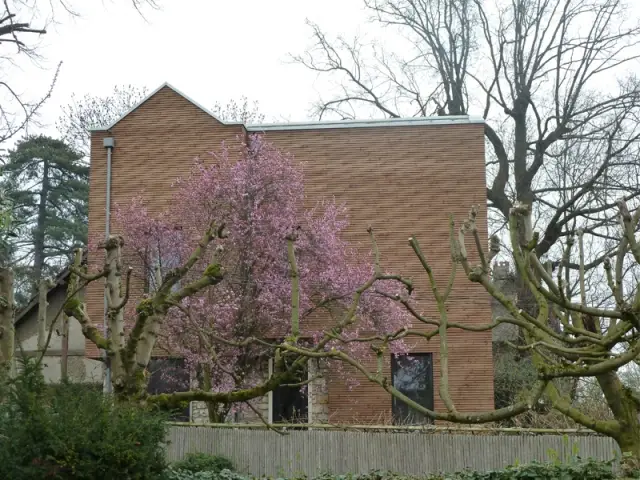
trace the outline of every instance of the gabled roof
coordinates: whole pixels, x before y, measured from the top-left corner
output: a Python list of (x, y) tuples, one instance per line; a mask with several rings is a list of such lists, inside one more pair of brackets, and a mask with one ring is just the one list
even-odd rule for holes
[[(31, 312), (39, 306), (39, 294), (36, 293), (30, 300), (28, 304), (17, 312), (16, 313), (13, 325), (18, 326), (25, 317)], [(54, 292), (60, 288), (66, 289), (68, 280), (70, 275), (70, 267), (68, 266), (55, 277), (51, 286), (47, 292), (47, 298)], [(86, 264), (87, 260), (87, 250), (83, 248), (82, 265)]]
[(225, 122), (218, 118), (209, 110), (167, 82), (165, 82), (149, 94), (117, 120), (108, 126), (92, 128), (90, 131), (107, 131), (113, 128), (118, 123), (138, 108), (165, 87), (170, 89), (174, 92), (188, 101), (206, 113), (222, 124), (231, 125), (240, 123), (234, 122)]
[[(445, 116), (417, 117), (383, 119), (319, 121), (261, 124), (250, 124), (244, 125), (247, 131), (257, 132), (270, 131), (348, 128), (403, 126), (434, 125), (464, 124), (475, 123), (484, 123), (484, 118), (462, 115), (452, 116), (446, 115)], [(168, 88), (224, 125), (242, 125), (242, 122), (229, 122), (221, 120), (210, 110), (206, 108), (170, 84), (165, 82), (153, 91), (116, 121), (105, 127), (92, 128), (91, 131), (107, 131), (111, 129), (118, 123), (165, 87)]]

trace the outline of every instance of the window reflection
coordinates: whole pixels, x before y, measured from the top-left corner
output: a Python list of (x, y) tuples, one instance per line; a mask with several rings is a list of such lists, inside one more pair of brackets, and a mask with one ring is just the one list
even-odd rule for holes
[[(422, 353), (418, 354), (396, 355), (392, 356), (392, 378), (393, 386), (409, 398), (424, 407), (433, 410), (433, 370), (431, 353)], [(405, 425), (427, 424), (432, 423), (431, 419), (414, 409), (402, 401), (394, 397), (392, 401), (392, 407), (394, 424)]]

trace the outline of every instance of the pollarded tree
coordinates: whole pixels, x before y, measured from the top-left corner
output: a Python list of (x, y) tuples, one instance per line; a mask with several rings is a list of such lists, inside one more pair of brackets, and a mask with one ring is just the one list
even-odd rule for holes
[[(639, 58), (635, 47), (640, 39), (637, 4), (618, 0), (494, 0), (362, 0), (381, 36), (375, 40), (332, 38), (320, 27), (312, 24), (313, 46), (296, 60), (331, 82), (326, 95), (316, 106), (316, 115), (346, 118), (375, 115), (386, 117), (441, 115), (475, 115), (484, 118), (490, 232), (499, 234), (506, 248), (510, 248), (505, 228), (509, 221), (510, 210), (518, 201), (530, 205), (541, 235), (535, 253), (557, 265), (562, 261), (563, 243), (581, 227), (584, 234), (587, 296), (599, 303), (611, 294), (600, 288), (601, 278), (591, 287), (592, 270), (615, 253), (617, 242), (616, 198), (625, 197), (628, 201), (640, 195), (639, 164), (640, 131), (637, 120), (640, 110), (640, 90), (636, 74)], [(578, 292), (576, 283), (564, 284), (574, 295)], [(577, 272), (578, 264), (574, 262), (567, 266)], [(501, 362), (511, 360), (507, 350)]]
[[(299, 337), (315, 345), (333, 323), (322, 320), (335, 315), (340, 316), (352, 301), (352, 294), (373, 275), (371, 261), (363, 257), (340, 237), (347, 225), (345, 208), (327, 200), (305, 208), (303, 169), (291, 158), (258, 136), (253, 136), (243, 148), (242, 160), (238, 161), (225, 149), (210, 162), (197, 164), (191, 175), (177, 183), (172, 209), (158, 217), (150, 216), (138, 200), (117, 214), (120, 227), (139, 263), (143, 264), (150, 291), (154, 291), (187, 259), (199, 232), (214, 219), (224, 226), (225, 238), (218, 240), (216, 257), (226, 274), (220, 283), (200, 295), (186, 299), (177, 307), (169, 310), (161, 336), (164, 346), (172, 353), (185, 358), (192, 370), (199, 370), (204, 390), (215, 392), (244, 388), (259, 382), (266, 369), (259, 368), (274, 353), (269, 339)], [(394, 331), (403, 326), (403, 311), (385, 298), (370, 290), (364, 294), (357, 307), (358, 325), (348, 333)], [(231, 406), (209, 402), (210, 421), (223, 421)], [(292, 274), (298, 291), (294, 305), (291, 304)], [(286, 236), (294, 238), (287, 253)], [(292, 308), (297, 320), (291, 325)], [(327, 349), (336, 343), (328, 342)]]
[[(362, 359), (370, 352), (368, 340), (344, 344), (336, 336), (359, 338), (363, 332), (379, 337), (404, 328), (407, 315), (388, 298), (400, 293), (397, 278), (383, 274), (339, 237), (346, 224), (343, 209), (328, 201), (305, 209), (302, 170), (291, 158), (264, 141), (260, 136), (253, 136), (241, 149), (241, 159), (233, 160), (225, 150), (209, 166), (199, 162), (190, 176), (177, 183), (173, 206), (159, 216), (148, 215), (140, 201), (119, 212), (120, 227), (130, 241), (125, 254), (137, 268), (125, 269), (123, 262), (123, 237), (113, 236), (105, 242), (106, 260), (102, 271), (89, 273), (75, 267), (71, 270), (85, 283), (104, 278), (106, 283), (109, 329), (106, 336), (95, 327), (84, 304), (73, 295), (66, 303), (65, 314), (78, 320), (86, 337), (109, 355), (114, 391), (118, 397), (172, 405), (185, 401), (204, 401), (210, 404), (212, 419), (222, 418), (230, 405), (260, 397), (280, 385), (307, 382), (299, 377), (311, 356), (332, 358), (328, 352), (347, 350), (352, 357)], [(185, 357), (190, 365), (201, 370), (205, 382), (197, 389), (165, 395), (147, 395), (145, 372), (156, 346)], [(250, 374), (261, 358), (273, 358), (275, 373), (267, 378)], [(141, 274), (149, 278), (148, 292), (142, 296), (131, 288), (131, 276)], [(313, 355), (302, 354), (284, 347), (302, 346)], [(401, 351), (406, 347), (400, 342), (393, 347)]]
[[(535, 301), (535, 308), (527, 310), (518, 307), (515, 300), (501, 291), (492, 278), (492, 261), (499, 252), (499, 243), (493, 236), (487, 253), (476, 227), (477, 206), (456, 233), (451, 220), (452, 269), (449, 286), (459, 266), (472, 282), (480, 283), (506, 310), (506, 314), (484, 325), (472, 325), (450, 322), (448, 317), (449, 287), (438, 283), (427, 258), (414, 236), (409, 239), (410, 245), (424, 269), (430, 283), (439, 315), (436, 319), (421, 314), (404, 297), (395, 297), (396, 301), (404, 306), (416, 321), (434, 327), (429, 331), (420, 331), (410, 328), (382, 338), (372, 346), (382, 352), (396, 340), (417, 337), (438, 339), (440, 347), (440, 378), (439, 393), (447, 411), (438, 412), (425, 408), (396, 389), (381, 371), (373, 371), (344, 352), (329, 352), (333, 356), (349, 363), (396, 398), (430, 418), (461, 423), (484, 423), (507, 419), (529, 411), (543, 398), (556, 410), (578, 424), (614, 439), (624, 454), (625, 467), (636, 470), (640, 464), (640, 393), (632, 383), (624, 380), (624, 368), (634, 365), (640, 353), (640, 287), (634, 269), (640, 262), (640, 245), (636, 236), (640, 226), (640, 207), (630, 212), (625, 201), (620, 199), (618, 206), (622, 233), (614, 257), (603, 261), (604, 278), (602, 287), (610, 290), (612, 301), (602, 304), (593, 304), (586, 295), (583, 231), (578, 231), (577, 240), (569, 237), (564, 253), (564, 264), (574, 261), (579, 264), (577, 279), (580, 291), (574, 296), (567, 295), (564, 271), (552, 273), (551, 262), (542, 261), (536, 252), (541, 236), (533, 230), (530, 205), (518, 204), (510, 211), (509, 233), (514, 260), (520, 277)], [(530, 353), (537, 376), (534, 386), (520, 393), (517, 403), (492, 411), (469, 413), (459, 413), (448, 391), (448, 334), (451, 329), (473, 332), (491, 330), (502, 324), (512, 324), (522, 332), (525, 344), (513, 347)], [(563, 391), (562, 384), (568, 380), (593, 378), (610, 411), (610, 418), (594, 417), (585, 405), (572, 401)], [(472, 265), (467, 246), (477, 250), (479, 263)], [(286, 347), (310, 355), (303, 348)], [(340, 337), (345, 344), (354, 340)]]

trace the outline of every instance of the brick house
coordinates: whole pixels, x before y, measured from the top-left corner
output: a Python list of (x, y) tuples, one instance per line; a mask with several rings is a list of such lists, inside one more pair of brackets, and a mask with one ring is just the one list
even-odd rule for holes
[[(305, 164), (305, 191), (311, 201), (332, 196), (349, 207), (349, 240), (368, 246), (367, 227), (372, 224), (376, 232), (384, 268), (415, 277), (418, 293), (425, 298), (423, 307), (426, 314), (436, 314), (435, 305), (429, 301), (426, 277), (407, 243), (408, 235), (416, 234), (432, 263), (437, 279), (444, 282), (449, 273), (448, 214), (459, 220), (465, 218), (472, 203), (481, 205), (480, 234), (486, 236), (486, 200), (483, 122), (466, 116), (449, 116), (429, 118), (246, 125), (222, 122), (207, 110), (166, 83), (111, 126), (92, 131), (89, 215), (89, 239), (104, 239), (107, 217), (107, 157), (111, 155), (110, 209), (142, 194), (152, 212), (166, 208), (172, 181), (188, 172), (193, 158), (219, 149), (223, 141), (228, 145), (249, 134), (262, 133), (271, 142)], [(385, 391), (363, 380), (353, 391), (329, 374), (309, 386), (309, 395), (281, 390), (269, 394), (260, 404), (264, 417), (274, 421), (286, 421), (292, 406), (303, 410), (306, 421), (341, 423), (383, 423), (406, 413), (404, 405), (395, 405)], [(450, 391), (460, 411), (479, 411), (493, 408), (493, 378), (491, 332), (468, 334), (450, 331)], [(491, 319), (491, 303), (485, 291), (458, 275), (451, 298), (450, 315), (452, 322), (485, 323)], [(412, 394), (427, 406), (443, 410), (437, 387), (439, 380), (438, 341), (417, 345), (413, 353), (424, 367), (422, 377), (408, 384), (421, 386)], [(103, 322), (103, 286), (95, 282), (86, 290), (88, 312), (96, 322)], [(389, 357), (386, 367), (392, 379), (406, 374), (402, 360)], [(90, 358), (99, 355), (94, 345), (87, 343), (86, 353)], [(191, 415), (194, 420), (200, 418), (203, 409), (193, 404)], [(89, 257), (91, 265), (102, 260)], [(323, 367), (315, 364), (310, 370)]]

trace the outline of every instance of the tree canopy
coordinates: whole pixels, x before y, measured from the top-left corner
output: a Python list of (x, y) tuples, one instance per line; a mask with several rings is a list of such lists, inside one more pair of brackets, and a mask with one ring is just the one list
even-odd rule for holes
[(19, 141), (14, 149), (9, 152), (8, 160), (2, 169), (2, 187), (11, 203), (12, 213), (12, 224), (17, 236), (12, 242), (12, 261), (20, 278), (19, 290), (23, 295), (35, 294), (40, 278), (54, 275), (69, 263), (74, 249), (86, 244), (88, 213), (88, 183), (89, 167), (82, 159), (82, 155), (75, 151), (62, 141), (47, 136), (32, 136)]

